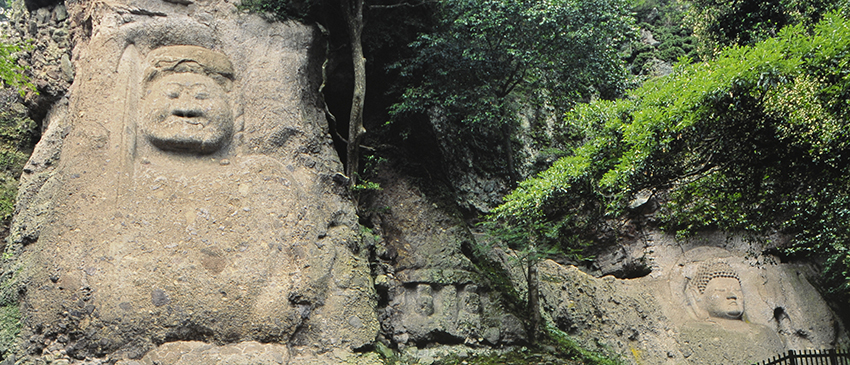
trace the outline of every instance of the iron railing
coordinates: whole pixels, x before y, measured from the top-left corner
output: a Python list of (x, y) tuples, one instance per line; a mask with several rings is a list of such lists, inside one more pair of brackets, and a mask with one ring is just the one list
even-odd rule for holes
[(828, 350), (789, 350), (787, 354), (778, 355), (771, 359), (766, 360), (754, 365), (850, 365), (850, 351), (838, 351), (832, 349)]

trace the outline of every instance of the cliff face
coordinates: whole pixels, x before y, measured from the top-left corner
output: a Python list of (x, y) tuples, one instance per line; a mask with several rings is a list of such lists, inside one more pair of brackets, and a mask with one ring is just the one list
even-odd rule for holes
[[(448, 353), (467, 354), (526, 344), (524, 316), (497, 288), (492, 265), (524, 296), (524, 274), (512, 250), (475, 250), (487, 237), (473, 233), (457, 209), (487, 209), (508, 189), (504, 175), (479, 176), (464, 167), (479, 148), (446, 138), (454, 132), (432, 119), (438, 147), (444, 156), (463, 155), (447, 168), (450, 182), (412, 177), (404, 167), (386, 163), (374, 173), (383, 189), (362, 195), (359, 218), (329, 136), (319, 89), (324, 48), (317, 29), (297, 23), (274, 22), (239, 10), (237, 3), (224, 0), (123, 0), (111, 1), (28, 2), (11, 14), (7, 30), (17, 38), (35, 38), (35, 49), (21, 60), (31, 66), (41, 95), (25, 99), (32, 116), (44, 126), (43, 135), (24, 171), (5, 259), (2, 298), (15, 298), (22, 325), (9, 351), (21, 363), (217, 364), (380, 363), (372, 349), (386, 345), (423, 364)], [(642, 266), (639, 278), (594, 277), (573, 266), (546, 261), (541, 264), (542, 309), (548, 322), (586, 347), (615, 351), (629, 364), (725, 363), (755, 361), (787, 349), (830, 348), (848, 342), (844, 329), (808, 281), (810, 267), (780, 263), (769, 255), (757, 255), (744, 243), (710, 236), (683, 242), (651, 231), (630, 243), (600, 252), (596, 274), (626, 272), (625, 266)], [(723, 305), (734, 309), (714, 311), (705, 287), (715, 279), (725, 279)]]
[(382, 166), (375, 180), (383, 189), (373, 193), (365, 200), (370, 212), (363, 212), (364, 217), (376, 235), (374, 273), (381, 300), (377, 308), (383, 328), (381, 340), (390, 343), (414, 357), (420, 357), (418, 349), (436, 345), (451, 345), (462, 344), (473, 347), (497, 347), (524, 343), (527, 338), (522, 320), (506, 308), (504, 300), (485, 275), (472, 261), (471, 247), (476, 245), (474, 236), (455, 212), (452, 200), (436, 195), (434, 189), (423, 192), (416, 180), (388, 166)]
[[(316, 29), (292, 23), (271, 23), (238, 10), (235, 4), (224, 2), (97, 2), (68, 3), (68, 17), (73, 41), (72, 64), (74, 82), (48, 113), (47, 128), (25, 172), (8, 251), (15, 258), (9, 265), (15, 276), (6, 283), (20, 288), (22, 352), (34, 357), (63, 355), (75, 359), (97, 358), (106, 361), (158, 356), (157, 347), (164, 344), (225, 362), (213, 349), (198, 349), (190, 341), (201, 341), (241, 351), (270, 354), (261, 363), (336, 363), (354, 355), (352, 351), (372, 344), (377, 333), (376, 296), (359, 241), (354, 207), (339, 182), (341, 165), (332, 148), (318, 100), (320, 54)], [(40, 7), (34, 14), (58, 14), (59, 4), (51, 11)], [(36, 28), (43, 22), (58, 27), (58, 23), (36, 18)], [(58, 56), (60, 69), (68, 57)], [(254, 341), (251, 352), (243, 344)]]
[(573, 267), (565, 267), (550, 261), (541, 264), (541, 288), (545, 311), (555, 325), (589, 348), (610, 348), (623, 355), (630, 364), (711, 364), (754, 363), (791, 350), (842, 348), (848, 345), (848, 337), (840, 322), (807, 279), (818, 275), (808, 265), (781, 263), (773, 256), (755, 254), (745, 241), (720, 234), (704, 235), (688, 241), (681, 241), (656, 232), (650, 232), (637, 251), (652, 268), (647, 276), (630, 279), (618, 279), (611, 276), (593, 277)]

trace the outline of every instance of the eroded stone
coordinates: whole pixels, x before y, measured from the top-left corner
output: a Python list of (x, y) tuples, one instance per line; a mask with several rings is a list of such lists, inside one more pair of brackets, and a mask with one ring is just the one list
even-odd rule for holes
[[(67, 16), (74, 32), (89, 30), (79, 36), (74, 57), (60, 59), (67, 77), (72, 71), (74, 83), (67, 103), (59, 103), (49, 115), (48, 129), (27, 166), (12, 235), (18, 266), (25, 268), (13, 280), (27, 286), (22, 301), (24, 352), (38, 355), (47, 344), (63, 337), (68, 358), (107, 362), (123, 359), (142, 361), (160, 355), (159, 363), (233, 363), (229, 358), (239, 357), (243, 363), (307, 363), (332, 350), (341, 358), (373, 342), (379, 328), (374, 310), (376, 297), (356, 227), (355, 209), (344, 188), (332, 179), (342, 167), (332, 146), (316, 91), (320, 82), (318, 30), (295, 23), (270, 23), (260, 17), (239, 11), (232, 2), (214, 1), (188, 6), (148, 0), (105, 5), (88, 2), (70, 3)], [(266, 353), (271, 345), (285, 349)]]
[[(804, 277), (805, 267), (775, 263), (760, 263), (729, 251), (714, 247), (697, 247), (688, 251), (676, 253), (657, 263), (652, 275), (634, 279), (617, 279), (611, 276), (595, 278), (572, 266), (562, 266), (550, 261), (540, 263), (542, 310), (557, 327), (585, 346), (621, 354), (629, 364), (722, 364), (758, 362), (792, 349), (833, 348), (849, 341), (839, 321)], [(804, 328), (813, 328), (805, 337), (794, 333)], [(779, 316), (775, 315), (777, 307), (782, 309)]]

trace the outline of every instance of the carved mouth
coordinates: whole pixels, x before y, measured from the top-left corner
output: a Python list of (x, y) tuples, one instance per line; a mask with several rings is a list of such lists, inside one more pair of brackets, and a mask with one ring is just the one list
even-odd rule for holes
[(179, 117), (188, 118), (196, 118), (201, 117), (204, 115), (201, 111), (189, 109), (190, 110), (182, 109), (176, 109), (172, 111), (172, 115)]
[(198, 116), (194, 117), (190, 117), (173, 115), (174, 116), (169, 117), (165, 122), (166, 125), (179, 126), (187, 124), (197, 126), (197, 128), (205, 128), (210, 122), (208, 118)]
[(206, 126), (206, 123), (203, 122), (206, 121), (198, 118), (182, 118), (183, 122), (187, 123), (188, 124), (197, 125)]
[(743, 308), (735, 301), (728, 303), (727, 310), (731, 316), (732, 315), (736, 316), (741, 314), (743, 310)]

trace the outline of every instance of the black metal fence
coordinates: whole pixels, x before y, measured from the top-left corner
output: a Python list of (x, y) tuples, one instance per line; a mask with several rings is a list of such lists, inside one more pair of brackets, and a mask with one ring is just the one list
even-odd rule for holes
[(768, 360), (762, 362), (754, 365), (850, 365), (850, 351), (838, 351), (832, 350), (791, 350), (786, 354), (782, 354)]

